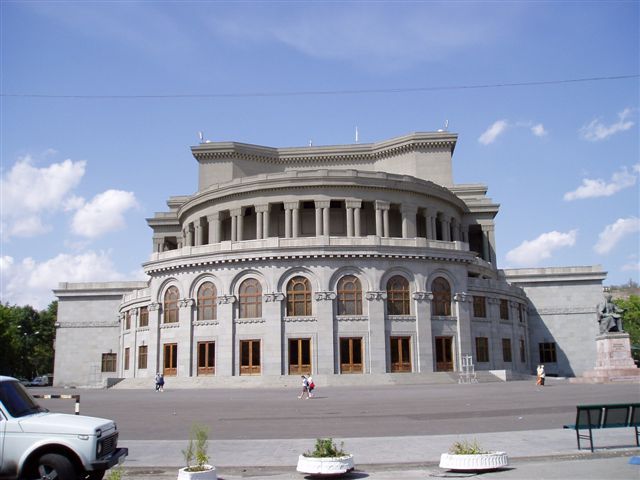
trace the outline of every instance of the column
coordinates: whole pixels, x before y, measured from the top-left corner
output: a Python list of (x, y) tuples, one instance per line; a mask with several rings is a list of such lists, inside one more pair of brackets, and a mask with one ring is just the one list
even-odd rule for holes
[(489, 253), (490, 257), (490, 261), (495, 268), (496, 265), (496, 256), (495, 251), (496, 253), (495, 230), (494, 225), (487, 226), (488, 242)]
[(269, 206), (269, 204), (262, 205), (255, 205), (256, 217), (256, 225), (257, 239), (263, 239), (268, 237)]
[(284, 202), (285, 214), (285, 238), (298, 238), (300, 229), (299, 220), (299, 201), (293, 202)]
[(292, 232), (293, 238), (295, 238), (299, 237), (301, 228), (300, 223), (300, 219), (299, 204), (300, 203), (296, 202), (296, 206), (292, 209), (292, 228), (293, 226)]
[(485, 261), (490, 262), (491, 262), (491, 258), (489, 244), (488, 233), (486, 229), (487, 227), (484, 225), (481, 226), (482, 231), (483, 249), (483, 253), (482, 257)]
[(322, 216), (322, 208), (318, 206), (318, 202), (316, 202), (315, 215), (315, 235), (318, 236), (322, 235), (322, 229), (323, 225)]
[(192, 324), (192, 318), (193, 306), (195, 303), (194, 299), (188, 298), (183, 298), (178, 303), (179, 326), (176, 333), (175, 340), (178, 344), (177, 361), (177, 377), (187, 377), (192, 376), (193, 357), (194, 351), (193, 345)]
[(207, 216), (207, 219), (209, 227), (209, 244), (214, 243), (219, 243), (221, 239), (221, 229), (220, 212), (215, 212), (212, 214)]
[(451, 217), (443, 214), (441, 215), (442, 223), (442, 236), (444, 241), (451, 241)]
[(160, 303), (152, 303), (148, 306), (149, 314), (149, 333), (147, 357), (148, 364), (147, 368), (151, 375), (155, 374), (152, 372), (162, 372), (162, 359), (159, 330), (159, 326), (161, 322), (162, 308)]
[(218, 306), (217, 311), (217, 316), (220, 328), (219, 327), (216, 344), (217, 353), (216, 366), (216, 376), (226, 377), (234, 375), (234, 356), (236, 347), (235, 340), (234, 305), (236, 298), (232, 295), (219, 295), (217, 299)]
[(415, 372), (431, 372), (435, 371), (435, 364), (434, 360), (431, 318), (431, 303), (433, 296), (432, 292), (420, 291), (413, 294), (415, 318), (416, 318), (416, 332), (415, 347), (417, 352), (416, 359)]
[(387, 297), (386, 292), (380, 291), (378, 292), (365, 292), (365, 298), (368, 302), (369, 340), (369, 353), (368, 357), (370, 363), (368, 373), (374, 374), (387, 372), (387, 358), (386, 339), (385, 316), (385, 301)]
[(361, 236), (361, 203), (360, 201), (360, 206), (354, 207), (354, 234), (357, 238)]
[(244, 236), (243, 232), (244, 226), (244, 215), (245, 209), (240, 207), (240, 211), (238, 215), (237, 226), (237, 241), (240, 241), (244, 240)]
[(292, 209), (288, 207), (288, 203), (285, 203), (285, 238), (291, 238), (292, 234)]
[(194, 224), (190, 223), (186, 226), (186, 246), (193, 246), (193, 225)]
[(330, 234), (330, 202), (328, 201), (327, 200), (326, 205), (323, 209), (323, 234), (327, 236), (331, 235)]
[(388, 214), (390, 206), (389, 202), (377, 200), (375, 201), (376, 215), (376, 236), (387, 237), (389, 236), (389, 218)]
[(469, 225), (465, 223), (462, 223), (461, 226), (461, 231), (462, 241), (466, 243), (469, 243), (469, 237), (468, 233), (469, 229)]
[(473, 355), (471, 335), (471, 321), (470, 304), (473, 296), (464, 293), (455, 293), (453, 297), (457, 326), (457, 346), (456, 365), (453, 370), (460, 371), (462, 362), (462, 355)]
[(313, 307), (314, 316), (317, 318), (317, 345), (314, 345), (313, 354), (314, 363), (313, 368), (314, 373), (326, 375), (330, 375), (339, 373), (339, 360), (336, 352), (337, 332), (334, 331), (334, 312), (333, 308), (336, 295), (335, 292), (323, 291), (317, 291), (314, 296), (315, 300)]
[(417, 210), (417, 206), (413, 205), (402, 205), (401, 209), (402, 219), (402, 238), (415, 238), (417, 234), (416, 219)]
[(286, 296), (280, 292), (263, 295), (262, 316), (265, 320), (263, 341), (261, 345), (261, 355), (262, 375), (286, 375), (288, 373), (284, 364), (284, 356), (281, 349), (289, 347), (282, 342), (283, 331), (282, 324), (282, 303)]
[(270, 206), (271, 205), (267, 204), (265, 209), (263, 212), (263, 238), (267, 239), (270, 235), (269, 236), (270, 214)]
[(242, 219), (243, 208), (237, 208), (230, 211), (231, 219), (231, 241), (242, 241), (242, 225), (243, 217)]
[(193, 245), (198, 246), (202, 245), (202, 228), (200, 219), (197, 219), (195, 223), (195, 229), (194, 227), (195, 233), (195, 241)]
[(430, 214), (430, 209), (426, 207), (423, 211), (424, 219), (425, 219), (426, 233), (426, 238), (428, 239), (432, 239), (434, 238), (434, 234), (431, 215)]
[[(360, 224), (359, 210), (361, 206), (361, 200), (346, 200), (345, 203), (346, 210), (346, 214), (347, 236), (350, 237), (356, 236), (360, 236)], [(356, 210), (358, 218), (356, 220)]]

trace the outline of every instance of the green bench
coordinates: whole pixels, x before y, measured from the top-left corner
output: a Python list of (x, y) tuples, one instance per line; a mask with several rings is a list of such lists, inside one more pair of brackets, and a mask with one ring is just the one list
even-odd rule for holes
[[(581, 450), (580, 439), (589, 439), (591, 451), (594, 452), (592, 431), (596, 429), (617, 428), (633, 427), (635, 431), (636, 446), (640, 446), (640, 438), (638, 429), (640, 426), (640, 403), (629, 403), (625, 404), (578, 405), (575, 424), (564, 425), (563, 428), (576, 430), (578, 449)], [(588, 433), (581, 433), (581, 430), (588, 430)]]

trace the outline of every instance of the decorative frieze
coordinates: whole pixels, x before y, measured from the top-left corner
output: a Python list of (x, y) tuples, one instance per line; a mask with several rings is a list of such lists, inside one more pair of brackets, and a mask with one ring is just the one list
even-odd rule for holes
[(274, 293), (269, 293), (263, 294), (264, 301), (268, 303), (271, 302), (279, 302), (284, 301), (285, 297), (284, 293), (280, 292), (272, 292)]
[(389, 315), (388, 318), (391, 322), (415, 322), (416, 319), (415, 316), (407, 315)]
[(468, 294), (465, 292), (462, 292), (454, 294), (453, 299), (456, 302), (462, 303), (466, 302), (470, 302), (472, 300), (472, 296)]
[(220, 304), (232, 304), (236, 302), (236, 297), (233, 295), (218, 295), (217, 299), (217, 303)]
[(285, 317), (284, 316), (283, 321), (287, 323), (304, 322), (316, 322), (318, 318), (311, 316), (294, 316), (292, 317)]
[(218, 325), (220, 321), (216, 320), (211, 319), (213, 320), (196, 320), (192, 322), (193, 327), (194, 326), (201, 326)]
[(183, 298), (178, 301), (178, 306), (181, 308), (185, 308), (193, 306), (195, 303), (194, 299), (192, 298)]
[(180, 323), (178, 322), (173, 322), (171, 323), (163, 323), (159, 325), (160, 330), (164, 329), (180, 328)]
[(387, 298), (387, 292), (385, 291), (369, 291), (365, 293), (365, 299), (369, 301), (384, 300), (388, 299)]
[(241, 319), (234, 319), (234, 323), (237, 324), (251, 324), (264, 323), (267, 321), (263, 318), (245, 318)]
[(368, 321), (368, 316), (362, 315), (358, 316), (354, 315), (341, 315), (336, 317), (339, 322), (353, 321), (360, 322), (364, 321)]
[(428, 301), (432, 301), (434, 297), (431, 291), (418, 291), (413, 293), (412, 298), (417, 301), (419, 302)]
[(59, 322), (57, 326), (58, 329), (63, 328), (84, 328), (107, 327), (111, 328), (114, 327), (119, 327), (119, 321), (108, 322), (102, 321), (104, 322), (96, 321), (89, 321), (87, 322)]
[(533, 311), (540, 315), (558, 315), (581, 314), (594, 314), (598, 311), (596, 307), (587, 307), (569, 306), (567, 307), (543, 308), (537, 308)]
[(160, 311), (161, 309), (161, 304), (159, 303), (154, 303), (156, 302), (149, 304), (148, 309), (150, 311)]
[(331, 301), (335, 299), (336, 297), (336, 293), (332, 291), (317, 291), (314, 296), (316, 301)]

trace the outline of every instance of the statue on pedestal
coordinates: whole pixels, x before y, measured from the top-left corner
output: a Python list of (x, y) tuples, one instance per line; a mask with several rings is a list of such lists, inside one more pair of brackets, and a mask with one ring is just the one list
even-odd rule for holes
[(598, 318), (600, 334), (611, 332), (623, 332), (622, 321), (622, 314), (624, 310), (613, 303), (611, 294), (605, 294), (605, 302), (598, 306)]

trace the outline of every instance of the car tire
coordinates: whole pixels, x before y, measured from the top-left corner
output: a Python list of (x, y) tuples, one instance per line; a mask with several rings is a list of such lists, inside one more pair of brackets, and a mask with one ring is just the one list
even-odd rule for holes
[(57, 454), (45, 454), (38, 460), (36, 474), (38, 479), (45, 480), (76, 480), (77, 476), (74, 466), (67, 457)]

